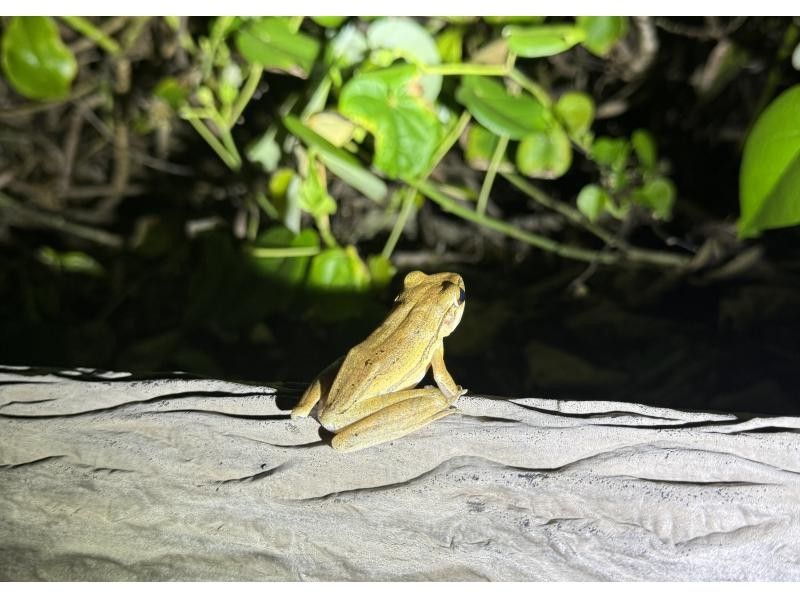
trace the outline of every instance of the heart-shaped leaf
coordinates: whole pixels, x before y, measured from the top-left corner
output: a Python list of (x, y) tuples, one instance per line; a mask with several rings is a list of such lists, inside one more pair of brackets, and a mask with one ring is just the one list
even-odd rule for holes
[(262, 17), (247, 22), (236, 34), (236, 44), (240, 53), (251, 63), (258, 64), (269, 70), (285, 72), (304, 79), (309, 75), (320, 48), (319, 42), (313, 38), (302, 33), (293, 31), (290, 27), (287, 19), (279, 17)]
[(352, 79), (343, 87), (339, 102), (339, 109), (341, 113), (369, 131), (375, 137), (375, 148), (374, 165), (391, 178), (412, 178), (425, 172), (430, 168), (433, 155), (439, 144), (442, 128), (432, 108), (421, 96), (420, 73), (415, 66), (406, 64), (358, 75)]
[(556, 126), (545, 132), (538, 132), (527, 135), (520, 142), (517, 150), (516, 159), (518, 168), (523, 174), (536, 178), (553, 179), (561, 176), (570, 168), (572, 157), (572, 152), (568, 136), (560, 126)]
[(504, 29), (503, 35), (507, 40), (510, 50), (523, 57), (532, 58), (551, 56), (568, 50), (585, 39), (586, 34), (584, 29), (571, 25), (542, 25), (535, 27), (525, 27), (509, 26)]
[(13, 88), (25, 97), (36, 100), (46, 100), (62, 98), (68, 94), (73, 80), (77, 73), (77, 63), (74, 55), (62, 42), (55, 21), (49, 17), (35, 16), (28, 17), (16, 16), (10, 19), (3, 36), (0, 51), (3, 70)]
[(553, 118), (547, 109), (539, 101), (528, 95), (517, 96), (510, 94), (502, 84), (488, 77), (474, 76), (465, 76), (456, 93), (456, 99), (468, 108), (475, 119), (494, 134), (506, 136), (511, 139), (517, 140), (530, 133), (547, 130)]
[(745, 143), (740, 173), (740, 207), (739, 234), (743, 237), (756, 237), (762, 230), (796, 225), (800, 223), (800, 137), (800, 85), (795, 85), (784, 92), (771, 103), (758, 118)]

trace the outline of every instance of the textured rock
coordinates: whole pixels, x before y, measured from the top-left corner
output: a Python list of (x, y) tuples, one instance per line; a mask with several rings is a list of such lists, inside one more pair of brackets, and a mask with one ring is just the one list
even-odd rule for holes
[(321, 438), (315, 420), (289, 420), (287, 410), (297, 398), (297, 388), (257, 386), (189, 378), (138, 380), (128, 374), (73, 371), (56, 373), (0, 366), (0, 580), (295, 580), (800, 580), (800, 417), (741, 418), (723, 414), (691, 413), (619, 403), (464, 397), (459, 402), (460, 414), (445, 418), (403, 439), (355, 453), (337, 454)]

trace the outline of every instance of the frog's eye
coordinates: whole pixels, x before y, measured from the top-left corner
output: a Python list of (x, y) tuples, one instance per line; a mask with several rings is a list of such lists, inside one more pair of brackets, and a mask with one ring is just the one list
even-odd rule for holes
[(459, 305), (463, 304), (465, 300), (465, 290), (462, 286), (462, 288), (460, 288), (460, 292), (458, 302)]

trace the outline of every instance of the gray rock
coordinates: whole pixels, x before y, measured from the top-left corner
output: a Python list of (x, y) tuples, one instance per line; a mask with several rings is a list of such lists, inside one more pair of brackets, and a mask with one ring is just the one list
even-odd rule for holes
[(128, 374), (84, 370), (53, 372), (0, 366), (0, 580), (800, 580), (800, 418), (693, 413), (621, 403), (463, 397), (458, 405), (462, 413), (439, 421), (403, 439), (354, 453), (336, 454), (321, 437), (314, 419), (290, 420), (287, 413), (299, 390), (181, 377), (141, 381)]

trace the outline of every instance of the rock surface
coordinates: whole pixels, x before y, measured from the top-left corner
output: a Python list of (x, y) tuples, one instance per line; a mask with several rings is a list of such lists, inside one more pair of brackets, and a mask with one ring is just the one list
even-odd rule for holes
[(800, 580), (800, 417), (746, 418), (723, 414), (691, 413), (621, 403), (463, 397), (458, 405), (462, 413), (438, 421), (406, 438), (355, 453), (337, 454), (320, 437), (320, 426), (312, 419), (289, 420), (288, 409), (297, 398), (297, 388), (258, 386), (183, 377), (144, 381), (128, 374), (82, 370), (56, 372), (0, 366), (0, 580)]

